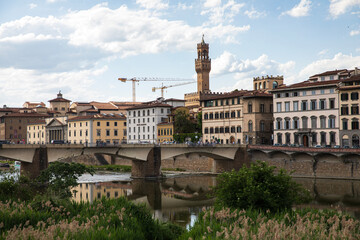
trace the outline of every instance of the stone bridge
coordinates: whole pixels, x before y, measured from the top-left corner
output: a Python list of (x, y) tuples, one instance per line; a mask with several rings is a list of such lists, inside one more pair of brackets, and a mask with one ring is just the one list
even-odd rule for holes
[(269, 162), (270, 164), (279, 168), (283, 168), (289, 171), (293, 171), (293, 176), (324, 178), (333, 178), (360, 179), (360, 149), (338, 148), (325, 148), (303, 147), (287, 147), (263, 145), (248, 145), (247, 150), (251, 161), (261, 160)]
[(115, 156), (132, 161), (132, 178), (156, 178), (161, 175), (160, 168), (162, 160), (169, 159), (175, 160), (180, 156), (192, 154), (196, 154), (200, 156), (206, 156), (214, 159), (217, 164), (216, 169), (219, 171), (225, 171), (238, 168), (247, 163), (246, 153), (246, 145), (227, 145), (205, 146), (189, 146), (184, 144), (168, 145), (163, 145), (159, 146), (151, 144), (127, 144), (114, 146), (100, 147), (85, 147), (82, 145), (70, 144), (26, 145), (17, 145), (5, 144), (0, 147), (0, 157), (16, 160), (22, 162), (21, 170), (26, 173), (31, 177), (36, 177), (43, 169), (47, 168), (49, 163), (70, 157), (88, 154), (101, 154)]

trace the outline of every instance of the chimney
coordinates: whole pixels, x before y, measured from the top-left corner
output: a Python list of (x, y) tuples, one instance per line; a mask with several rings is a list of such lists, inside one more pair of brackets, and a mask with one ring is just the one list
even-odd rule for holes
[(354, 75), (356, 75), (360, 74), (359, 69), (356, 67), (355, 66)]

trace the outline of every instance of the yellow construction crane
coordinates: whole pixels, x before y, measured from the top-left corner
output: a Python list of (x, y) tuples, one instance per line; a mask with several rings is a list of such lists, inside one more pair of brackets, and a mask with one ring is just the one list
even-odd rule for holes
[(164, 89), (171, 88), (169, 87), (174, 87), (178, 86), (185, 85), (193, 83), (196, 83), (196, 81), (190, 81), (192, 82), (187, 82), (171, 85), (167, 86), (163, 86), (163, 85), (160, 87), (153, 87), (152, 90), (154, 93), (157, 89), (161, 89), (161, 96), (163, 99), (164, 95)]
[(136, 82), (145, 81), (177, 81), (194, 80), (192, 79), (186, 79), (168, 78), (149, 78), (145, 77), (143, 78), (139, 78), (133, 77), (135, 78), (118, 78), (121, 82), (125, 82), (130, 81), (132, 82), (132, 94), (133, 102), (136, 102), (136, 91), (135, 84)]

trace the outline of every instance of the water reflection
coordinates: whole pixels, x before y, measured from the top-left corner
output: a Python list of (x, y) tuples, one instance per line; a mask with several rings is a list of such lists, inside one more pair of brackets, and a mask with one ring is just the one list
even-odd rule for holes
[[(73, 195), (74, 201), (93, 201), (102, 197), (111, 198), (117, 198), (123, 196), (136, 203), (142, 203), (148, 206), (151, 210), (155, 218), (165, 221), (171, 221), (187, 227), (192, 225), (202, 208), (212, 206), (215, 199), (209, 199), (208, 195), (212, 187), (216, 185), (216, 177), (207, 175), (196, 176), (192, 175), (173, 176), (161, 181), (148, 181), (136, 179), (131, 180), (127, 175), (121, 176), (114, 174), (115, 181), (99, 182), (95, 182), (96, 179), (111, 179), (111, 175), (95, 175), (90, 179), (86, 178), (89, 182), (83, 182), (76, 187)], [(347, 212), (357, 218), (360, 218), (360, 181), (352, 180), (338, 180), (320, 179), (296, 178), (295, 181), (301, 184), (309, 190), (314, 199), (310, 204), (296, 206), (299, 207), (308, 207), (320, 209), (329, 208), (339, 209)]]
[(344, 211), (355, 217), (359, 219), (360, 217), (360, 181), (356, 180), (346, 180), (324, 179), (295, 178), (294, 180), (302, 185), (309, 190), (311, 194), (314, 199), (310, 204), (302, 205), (299, 207), (308, 207), (320, 209), (330, 208)]
[(212, 176), (178, 176), (170, 177), (164, 180), (158, 181), (146, 181), (141, 179), (137, 179), (122, 181), (100, 182), (83, 182), (73, 189), (73, 199), (78, 202), (83, 201), (88, 201), (92, 202), (103, 197), (110, 198), (117, 198), (123, 196), (136, 203), (142, 203), (146, 205), (152, 210), (154, 217), (163, 221), (171, 221), (183, 226), (187, 226), (192, 223), (203, 207), (212, 206), (214, 200), (208, 197), (212, 186), (216, 185), (216, 177)]

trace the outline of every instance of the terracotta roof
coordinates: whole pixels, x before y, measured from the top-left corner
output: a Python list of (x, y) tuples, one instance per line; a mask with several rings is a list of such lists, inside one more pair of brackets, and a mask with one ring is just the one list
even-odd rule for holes
[(143, 104), (143, 102), (120, 102), (110, 101), (111, 104), (118, 106), (133, 106)]
[(69, 119), (68, 118), (68, 122), (73, 121), (83, 120), (100, 119), (107, 119), (112, 120), (110, 119), (117, 120), (126, 120), (126, 117), (122, 115), (122, 116), (118, 114), (98, 114), (94, 115), (84, 116), (79, 116)]
[(348, 72), (348, 70), (346, 69), (339, 69), (341, 70), (336, 70), (328, 71), (318, 74), (311, 76), (309, 77), (312, 78), (322, 76), (337, 75), (339, 73), (344, 72)]
[(44, 124), (46, 123), (44, 119), (38, 119), (33, 122), (27, 124), (29, 125), (33, 125)]
[(212, 93), (202, 94), (200, 100), (200, 101), (211, 100), (225, 99), (237, 97), (247, 97), (245, 98), (254, 97), (272, 97), (272, 94), (267, 93), (262, 91), (254, 90), (251, 91), (247, 90), (242, 90), (238, 91), (235, 91), (223, 93)]
[(279, 91), (292, 89), (296, 89), (300, 88), (300, 89), (316, 87), (323, 86), (331, 85), (335, 85), (344, 80), (335, 80), (323, 81), (311, 82), (307, 80), (299, 83), (297, 83), (290, 85), (285, 86), (281, 86), (276, 89), (271, 90), (271, 92), (275, 92)]
[(92, 105), (88, 102), (76, 102), (72, 103), (75, 104), (79, 106), (90, 106)]
[(12, 113), (10, 114), (2, 116), (5, 117), (47, 117), (50, 115), (46, 114), (32, 113)]
[(57, 98), (47, 101), (50, 102), (71, 102), (71, 101), (67, 99), (60, 97), (62, 98)]
[(110, 103), (104, 103), (92, 101), (92, 102), (89, 103), (95, 108), (101, 110), (117, 110), (118, 108), (112, 104)]
[(80, 113), (83, 112), (94, 112), (98, 113), (100, 111), (98, 110), (97, 110), (91, 107), (91, 108), (86, 109), (82, 111), (80, 111)]
[(165, 102), (170, 101), (176, 101), (180, 102), (184, 102), (186, 101), (182, 99), (168, 98), (170, 99), (166, 99)]
[(20, 109), (23, 109), (21, 108), (11, 108), (5, 107), (7, 108), (0, 108), (0, 112), (19, 112)]
[(356, 81), (360, 81), (360, 73), (359, 75), (355, 75), (345, 79), (342, 79), (341, 82), (347, 82)]
[(136, 106), (135, 106), (128, 108), (128, 110), (139, 109), (149, 108), (158, 107), (172, 107), (171, 105), (167, 104), (160, 103), (156, 103), (152, 102), (154, 103), (146, 103)]

